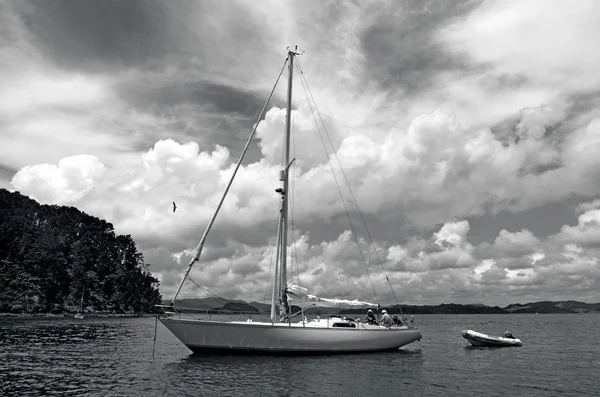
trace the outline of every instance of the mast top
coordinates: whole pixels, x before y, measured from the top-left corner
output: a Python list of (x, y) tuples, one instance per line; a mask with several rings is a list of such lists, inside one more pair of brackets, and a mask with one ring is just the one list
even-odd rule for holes
[(301, 55), (305, 53), (305, 51), (301, 49), (299, 51), (297, 46), (296, 44), (293, 50), (288, 45), (286, 48), (288, 52), (288, 54), (293, 55)]

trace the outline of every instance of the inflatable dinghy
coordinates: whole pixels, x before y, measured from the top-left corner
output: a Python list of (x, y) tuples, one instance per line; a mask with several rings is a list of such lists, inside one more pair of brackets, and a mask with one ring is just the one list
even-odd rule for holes
[(488, 335), (470, 330), (463, 330), (462, 335), (470, 344), (474, 346), (495, 347), (522, 346), (521, 340), (513, 337), (508, 331), (504, 333), (504, 336), (500, 337)]

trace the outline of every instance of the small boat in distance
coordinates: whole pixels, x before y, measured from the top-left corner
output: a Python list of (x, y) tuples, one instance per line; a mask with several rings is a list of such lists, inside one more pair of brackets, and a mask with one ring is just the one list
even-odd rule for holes
[(522, 346), (522, 342), (520, 339), (514, 338), (510, 332), (506, 331), (502, 337), (492, 336), (474, 331), (470, 330), (463, 330), (462, 335), (472, 346), (485, 347), (501, 347), (518, 346)]
[(84, 297), (85, 285), (82, 292), (80, 303), (80, 306), (78, 312), (74, 317), (76, 319), (84, 319), (83, 312), (83, 295)]

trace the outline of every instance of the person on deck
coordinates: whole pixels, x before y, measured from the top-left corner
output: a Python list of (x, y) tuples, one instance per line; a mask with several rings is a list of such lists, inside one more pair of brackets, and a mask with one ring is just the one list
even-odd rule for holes
[(373, 325), (377, 325), (377, 321), (373, 312), (370, 308), (367, 313), (366, 322), (369, 324)]
[(382, 310), (382, 317), (381, 321), (382, 325), (386, 326), (387, 327), (391, 327), (392, 323), (392, 319), (390, 315), (388, 314), (386, 310)]

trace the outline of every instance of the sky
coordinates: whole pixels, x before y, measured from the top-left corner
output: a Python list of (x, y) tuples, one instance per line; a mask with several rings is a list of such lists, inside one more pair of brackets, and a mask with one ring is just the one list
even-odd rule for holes
[[(171, 298), (212, 215), (285, 60), (287, 47), (296, 45), (305, 52), (297, 58), (324, 125), (319, 123), (295, 69), (292, 112), (291, 223), (288, 256), (290, 278), (318, 296), (404, 304), (481, 303), (500, 306), (542, 300), (600, 301), (600, 49), (600, 2), (594, 1), (320, 1), (138, 1), (94, 0), (38, 2), (0, 0), (0, 187), (29, 196), (42, 203), (72, 206), (113, 223), (117, 234), (130, 234), (161, 284), (162, 297)], [(279, 197), (275, 192), (282, 163), (287, 77), (284, 72), (191, 276), (192, 280), (218, 296), (264, 302), (270, 299)], [(208, 296), (188, 280), (179, 298)]]

